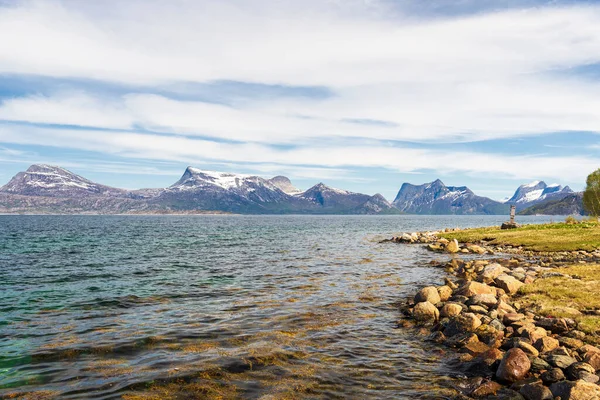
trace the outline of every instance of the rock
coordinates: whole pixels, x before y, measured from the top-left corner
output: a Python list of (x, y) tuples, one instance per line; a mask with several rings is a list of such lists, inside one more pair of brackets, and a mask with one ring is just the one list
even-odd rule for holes
[(476, 361), (481, 363), (487, 367), (492, 367), (495, 363), (499, 363), (502, 360), (504, 353), (498, 349), (492, 348), (477, 356)]
[(599, 370), (600, 370), (600, 353), (588, 352), (584, 355), (583, 359), (586, 363), (590, 364), (594, 369)]
[(496, 376), (500, 381), (512, 383), (524, 379), (531, 367), (531, 363), (525, 352), (518, 348), (513, 348), (506, 352), (497, 370)]
[(428, 302), (420, 302), (414, 306), (413, 311), (413, 316), (416, 320), (421, 322), (436, 321), (439, 319), (439, 312), (437, 308), (432, 303)]
[(469, 245), (471, 246), (467, 246), (468, 251), (475, 254), (479, 254), (481, 255), (486, 253), (486, 249), (483, 248), (483, 247), (476, 245)]
[(441, 301), (444, 302), (449, 300), (453, 293), (453, 289), (450, 287), (446, 285), (442, 286), (437, 287), (438, 294), (440, 298)]
[(599, 353), (600, 355), (600, 349), (597, 347), (593, 346), (589, 344), (586, 344), (579, 349), (580, 353), (584, 354), (587, 353)]
[(505, 222), (501, 225), (501, 230), (504, 230), (515, 229), (519, 228), (519, 225), (517, 223)]
[(457, 240), (455, 239), (454, 239), (447, 244), (445, 250), (449, 253), (458, 253), (460, 250), (460, 248)]
[(478, 327), (475, 331), (475, 333), (478, 337), (480, 341), (492, 347), (499, 347), (504, 336), (504, 332), (500, 331), (489, 325), (482, 324), (482, 325)]
[(547, 370), (546, 372), (542, 373), (540, 377), (545, 385), (549, 386), (550, 385), (557, 382), (564, 380), (565, 378), (564, 374), (562, 370), (558, 368), (553, 368), (555, 369)]
[(560, 337), (559, 340), (560, 345), (569, 348), (574, 349), (578, 349), (582, 347), (584, 343), (581, 340), (573, 338), (567, 337)]
[(491, 348), (487, 345), (479, 341), (473, 341), (463, 346), (463, 351), (465, 351), (474, 356), (476, 356), (489, 350)]
[(551, 337), (547, 336), (540, 338), (534, 343), (534, 347), (541, 353), (546, 353), (551, 351), (559, 347), (559, 341)]
[(582, 373), (592, 374), (592, 376), (596, 372), (594, 368), (589, 364), (581, 362), (575, 362), (567, 367), (565, 370), (565, 375), (567, 379), (575, 381), (583, 378)]
[(485, 396), (495, 395), (503, 386), (498, 383), (493, 381), (489, 381), (482, 384), (469, 394), (471, 396), (476, 398), (487, 397)]
[(573, 381), (562, 381), (553, 384), (549, 387), (552, 393), (555, 397), (560, 397), (561, 400), (596, 400), (600, 399), (600, 387), (591, 383), (583, 381), (571, 382)]
[(488, 307), (493, 307), (497, 305), (498, 301), (495, 295), (489, 294), (477, 294), (475, 295), (470, 297), (469, 302), (469, 304), (474, 305), (480, 305), (490, 308)]
[(463, 308), (464, 307), (460, 304), (456, 303), (447, 303), (442, 307), (440, 312), (441, 316), (446, 317), (450, 317), (450, 318), (454, 317), (458, 315), (462, 312)]
[(542, 359), (538, 357), (531, 360), (531, 371), (535, 373), (540, 373), (540, 372), (549, 370), (551, 367), (547, 362)]
[(444, 334), (449, 337), (459, 334), (467, 332), (473, 332), (481, 325), (481, 321), (474, 314), (470, 313), (465, 313), (452, 318), (444, 330)]
[(511, 325), (515, 323), (523, 320), (526, 319), (525, 315), (518, 313), (508, 313), (504, 315), (503, 319), (503, 323), (506, 325)]
[(469, 306), (469, 311), (470, 311), (476, 314), (480, 314), (487, 315), (488, 310), (485, 307), (477, 305), (473, 305)]
[(571, 357), (564, 355), (557, 355), (553, 354), (549, 356), (548, 356), (547, 360), (549, 364), (553, 366), (558, 368), (565, 369), (571, 365), (572, 364), (577, 362), (577, 360)]
[(497, 305), (497, 311), (503, 315), (509, 313), (516, 313), (516, 310), (511, 306), (509, 304), (502, 300), (500, 300)]
[(507, 293), (512, 294), (516, 293), (524, 284), (515, 278), (509, 275), (501, 275), (495, 279), (496, 285), (501, 288)]
[(566, 319), (562, 318), (542, 318), (536, 321), (536, 325), (541, 327), (552, 332), (552, 333), (561, 335), (567, 333), (570, 329)]
[(432, 286), (422, 288), (415, 296), (414, 299), (415, 303), (428, 302), (434, 305), (440, 303), (441, 299), (437, 287)]
[(525, 329), (521, 334), (521, 336), (524, 337), (529, 338), (532, 343), (536, 343), (539, 339), (547, 336), (547, 334), (546, 330), (540, 327), (531, 327), (533, 328)]
[(496, 295), (496, 289), (485, 284), (473, 281), (469, 281), (463, 285), (457, 290), (457, 294), (462, 295), (467, 297), (471, 297), (478, 294), (489, 294)]
[(518, 342), (517, 341), (516, 347), (521, 349), (522, 350), (528, 355), (534, 357), (538, 357), (539, 353), (537, 349), (530, 344), (522, 341)]
[(520, 394), (527, 400), (553, 400), (553, 395), (551, 391), (546, 387), (539, 383), (531, 383), (523, 386), (520, 390)]
[(470, 344), (480, 342), (475, 334), (468, 332), (449, 337), (444, 341), (444, 345), (448, 347), (462, 348)]

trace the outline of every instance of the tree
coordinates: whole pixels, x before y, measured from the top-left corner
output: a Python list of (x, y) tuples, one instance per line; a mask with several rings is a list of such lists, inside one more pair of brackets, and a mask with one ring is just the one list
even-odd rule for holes
[(592, 216), (596, 217), (600, 217), (600, 168), (590, 174), (587, 178), (586, 183), (586, 188), (583, 195), (583, 201), (585, 210)]

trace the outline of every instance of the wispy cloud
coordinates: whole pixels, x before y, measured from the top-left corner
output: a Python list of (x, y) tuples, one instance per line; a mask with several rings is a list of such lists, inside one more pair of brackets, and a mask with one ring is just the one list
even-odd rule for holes
[[(370, 175), (352, 175), (351, 168), (383, 168), (404, 173), (464, 174), (478, 177), (533, 178), (579, 181), (600, 162), (591, 156), (514, 156), (502, 148), (480, 152), (464, 150), (442, 151), (432, 145), (516, 139), (557, 132), (600, 132), (600, 84), (593, 74), (579, 72), (600, 63), (600, 5), (562, 1), (507, 1), (501, 9), (493, 1), (436, 2), (384, 1), (307, 1), (225, 0), (219, 2), (142, 0), (93, 2), (32, 0), (0, 4), (0, 36), (12, 39), (0, 41), (0, 74), (56, 81), (15, 95), (5, 95), (0, 104), (0, 142), (66, 148), (137, 160), (162, 160), (171, 162), (228, 164), (252, 171), (276, 172), (274, 167), (305, 177), (327, 176), (337, 179), (371, 180)], [(397, 142), (421, 144), (399, 148)]]

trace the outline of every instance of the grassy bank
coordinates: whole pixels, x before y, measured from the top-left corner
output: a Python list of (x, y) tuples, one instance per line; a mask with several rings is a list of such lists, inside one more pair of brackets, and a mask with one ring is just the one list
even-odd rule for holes
[(541, 315), (559, 317), (567, 317), (578, 321), (580, 329), (589, 334), (598, 333), (600, 329), (600, 315), (594, 315), (594, 311), (600, 310), (600, 265), (581, 264), (557, 269), (556, 272), (563, 275), (539, 279), (533, 283), (522, 287), (518, 293), (523, 296), (520, 300), (522, 305)]
[(553, 251), (574, 251), (579, 250), (592, 251), (600, 248), (600, 225), (595, 222), (584, 222), (576, 224), (561, 223), (537, 225), (527, 225), (517, 229), (509, 230), (502, 230), (498, 227), (492, 227), (462, 230), (457, 232), (442, 233), (440, 236), (450, 240), (456, 239), (463, 243), (470, 243), (484, 241), (492, 245), (504, 245), (521, 246), (526, 250), (555, 252)]

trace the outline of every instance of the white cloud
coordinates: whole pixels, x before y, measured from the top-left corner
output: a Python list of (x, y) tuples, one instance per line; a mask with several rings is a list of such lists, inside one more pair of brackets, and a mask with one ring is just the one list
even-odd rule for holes
[[(388, 147), (386, 140), (453, 142), (513, 137), (559, 131), (600, 131), (600, 83), (565, 73), (558, 75), (553, 72), (600, 61), (600, 6), (551, 7), (478, 14), (472, 16), (425, 19), (399, 13), (388, 14), (384, 2), (306, 0), (302, 1), (226, 0), (217, 2), (144, 0), (93, 2), (24, 1), (13, 7), (0, 7), (0, 36), (11, 40), (0, 40), (0, 73), (91, 79), (146, 86), (145, 90), (118, 97), (99, 96), (83, 90), (9, 99), (0, 104), (0, 120), (77, 125), (124, 130), (136, 127), (169, 133), (173, 136), (118, 132), (26, 128), (9, 125), (0, 128), (1, 142), (66, 147), (148, 159), (253, 164), (257, 169), (275, 165), (306, 172), (351, 167), (382, 167), (411, 174), (422, 169), (510, 177), (582, 181), (586, 173), (596, 168), (598, 160), (584, 157), (514, 157), (498, 154), (456, 153)], [(327, 99), (261, 98), (231, 107), (206, 103), (174, 100), (151, 93), (157, 85), (225, 80), (270, 84), (328, 86), (336, 95)], [(390, 126), (351, 124), (348, 120), (386, 121)], [(237, 144), (198, 139), (196, 135), (242, 142)], [(350, 146), (351, 139), (362, 138), (362, 145)], [(269, 145), (275, 143), (295, 146), (283, 149)]]
[(281, 170), (292, 170), (299, 166), (303, 168), (339, 168), (360, 167), (385, 168), (404, 173), (417, 172), (425, 168), (445, 174), (465, 173), (480, 177), (492, 177), (496, 179), (557, 179), (563, 182), (582, 182), (590, 171), (597, 169), (600, 160), (588, 157), (570, 156), (555, 157), (541, 156), (514, 156), (498, 154), (484, 154), (473, 152), (450, 152), (408, 148), (398, 148), (380, 145), (364, 146), (308, 146), (286, 149), (251, 143), (223, 143), (191, 138), (124, 132), (66, 130), (4, 125), (0, 127), (0, 142), (52, 146), (107, 153), (133, 158), (176, 161), (194, 164), (200, 161), (221, 163), (252, 164), (257, 169), (279, 165)]

